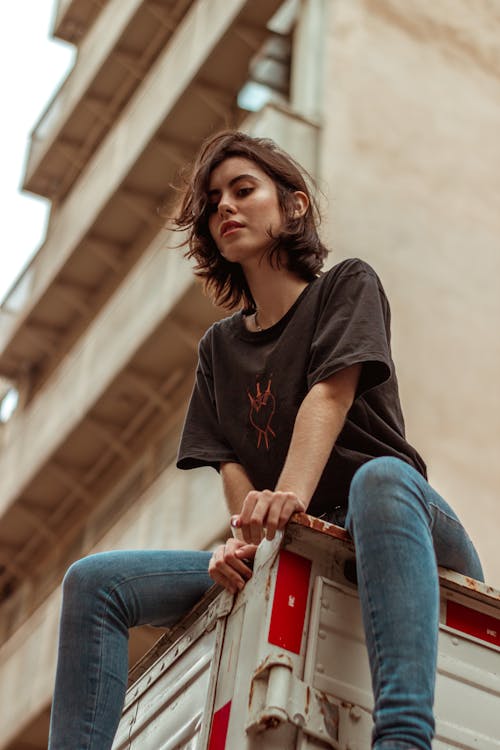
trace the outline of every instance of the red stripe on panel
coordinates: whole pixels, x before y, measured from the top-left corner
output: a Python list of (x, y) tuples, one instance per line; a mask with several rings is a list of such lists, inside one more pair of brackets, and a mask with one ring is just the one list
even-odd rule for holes
[(301, 556), (283, 549), (280, 554), (269, 632), (268, 641), (287, 650), (299, 654), (300, 650), (305, 619), (311, 568), (311, 561)]
[(446, 625), (483, 640), (500, 646), (500, 619), (494, 617), (465, 606), (454, 601), (448, 600), (446, 608)]
[(212, 720), (212, 724), (208, 750), (225, 750), (226, 744), (226, 739), (228, 727), (231, 705), (231, 700), (215, 712)]

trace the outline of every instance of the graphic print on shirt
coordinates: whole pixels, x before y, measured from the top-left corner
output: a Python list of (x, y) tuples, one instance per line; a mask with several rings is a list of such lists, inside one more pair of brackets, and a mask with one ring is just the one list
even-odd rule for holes
[(266, 449), (269, 449), (269, 440), (271, 436), (276, 438), (276, 434), (272, 428), (271, 424), (275, 413), (276, 405), (276, 400), (274, 395), (271, 390), (272, 378), (269, 378), (266, 388), (262, 392), (260, 380), (257, 380), (255, 394), (254, 396), (247, 388), (247, 393), (250, 403), (250, 407), (249, 418), (250, 422), (257, 432), (257, 448), (261, 447), (261, 443), (265, 444)]

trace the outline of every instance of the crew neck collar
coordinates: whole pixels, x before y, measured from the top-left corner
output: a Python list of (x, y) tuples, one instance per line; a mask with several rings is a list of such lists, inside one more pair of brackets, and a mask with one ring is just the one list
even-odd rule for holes
[(253, 313), (253, 311), (247, 310), (239, 311), (236, 316), (237, 328), (237, 332), (239, 337), (249, 341), (265, 341), (272, 338), (282, 331), (293, 315), (299, 305), (315, 282), (320, 277), (318, 277), (307, 284), (301, 292), (295, 301), (284, 315), (273, 325), (260, 331), (251, 331), (246, 328), (245, 318)]

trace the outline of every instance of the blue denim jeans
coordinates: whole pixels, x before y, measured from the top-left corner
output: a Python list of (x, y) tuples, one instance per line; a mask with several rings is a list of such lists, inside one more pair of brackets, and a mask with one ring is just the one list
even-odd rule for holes
[(121, 715), (126, 690), (128, 666), (128, 628), (144, 624), (172, 626), (199, 600), (212, 583), (207, 572), (210, 552), (156, 551), (112, 551), (89, 556), (73, 564), (66, 574), (63, 584), (63, 599), (60, 626), (58, 662), (51, 720), (49, 750), (107, 750), (111, 747)]
[[(481, 566), (472, 544), (452, 510), (415, 470), (396, 458), (380, 458), (363, 465), (352, 481), (346, 525), (355, 540), (359, 590), (375, 696), (373, 743), (376, 750), (430, 750), (433, 731), (433, 701), (437, 644), (439, 597), (436, 557), (439, 564), (482, 580)], [(207, 573), (210, 552), (118, 551), (89, 556), (71, 566), (64, 579), (58, 662), (48, 750), (110, 750), (121, 713), (126, 688), (128, 628), (141, 624), (172, 625), (199, 599), (212, 582)]]
[(433, 706), (436, 667), (439, 612), (439, 592), (437, 564), (484, 581), (480, 562), (472, 543), (454, 512), (417, 471), (398, 458), (384, 457), (367, 462), (356, 473), (351, 485), (346, 526), (355, 541), (358, 586), (375, 698), (373, 746), (377, 750), (430, 750), (434, 729)]

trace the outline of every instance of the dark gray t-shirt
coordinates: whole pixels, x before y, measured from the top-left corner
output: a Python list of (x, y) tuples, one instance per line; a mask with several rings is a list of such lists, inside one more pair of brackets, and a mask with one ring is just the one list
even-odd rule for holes
[(426, 477), (424, 461), (405, 439), (404, 424), (390, 349), (390, 310), (384, 291), (374, 270), (362, 260), (350, 259), (338, 264), (309, 284), (283, 318), (272, 327), (261, 332), (248, 332), (242, 310), (212, 325), (200, 342), (196, 379), (181, 438), (177, 467), (187, 469), (208, 465), (218, 468), (220, 462), (234, 461), (243, 465), (256, 489), (274, 489), (286, 458), (298, 409), (312, 385), (357, 362), (363, 365), (356, 397), (309, 506), (308, 513), (330, 517), (346, 508), (350, 482), (357, 467), (377, 456), (395, 456), (409, 463)]

